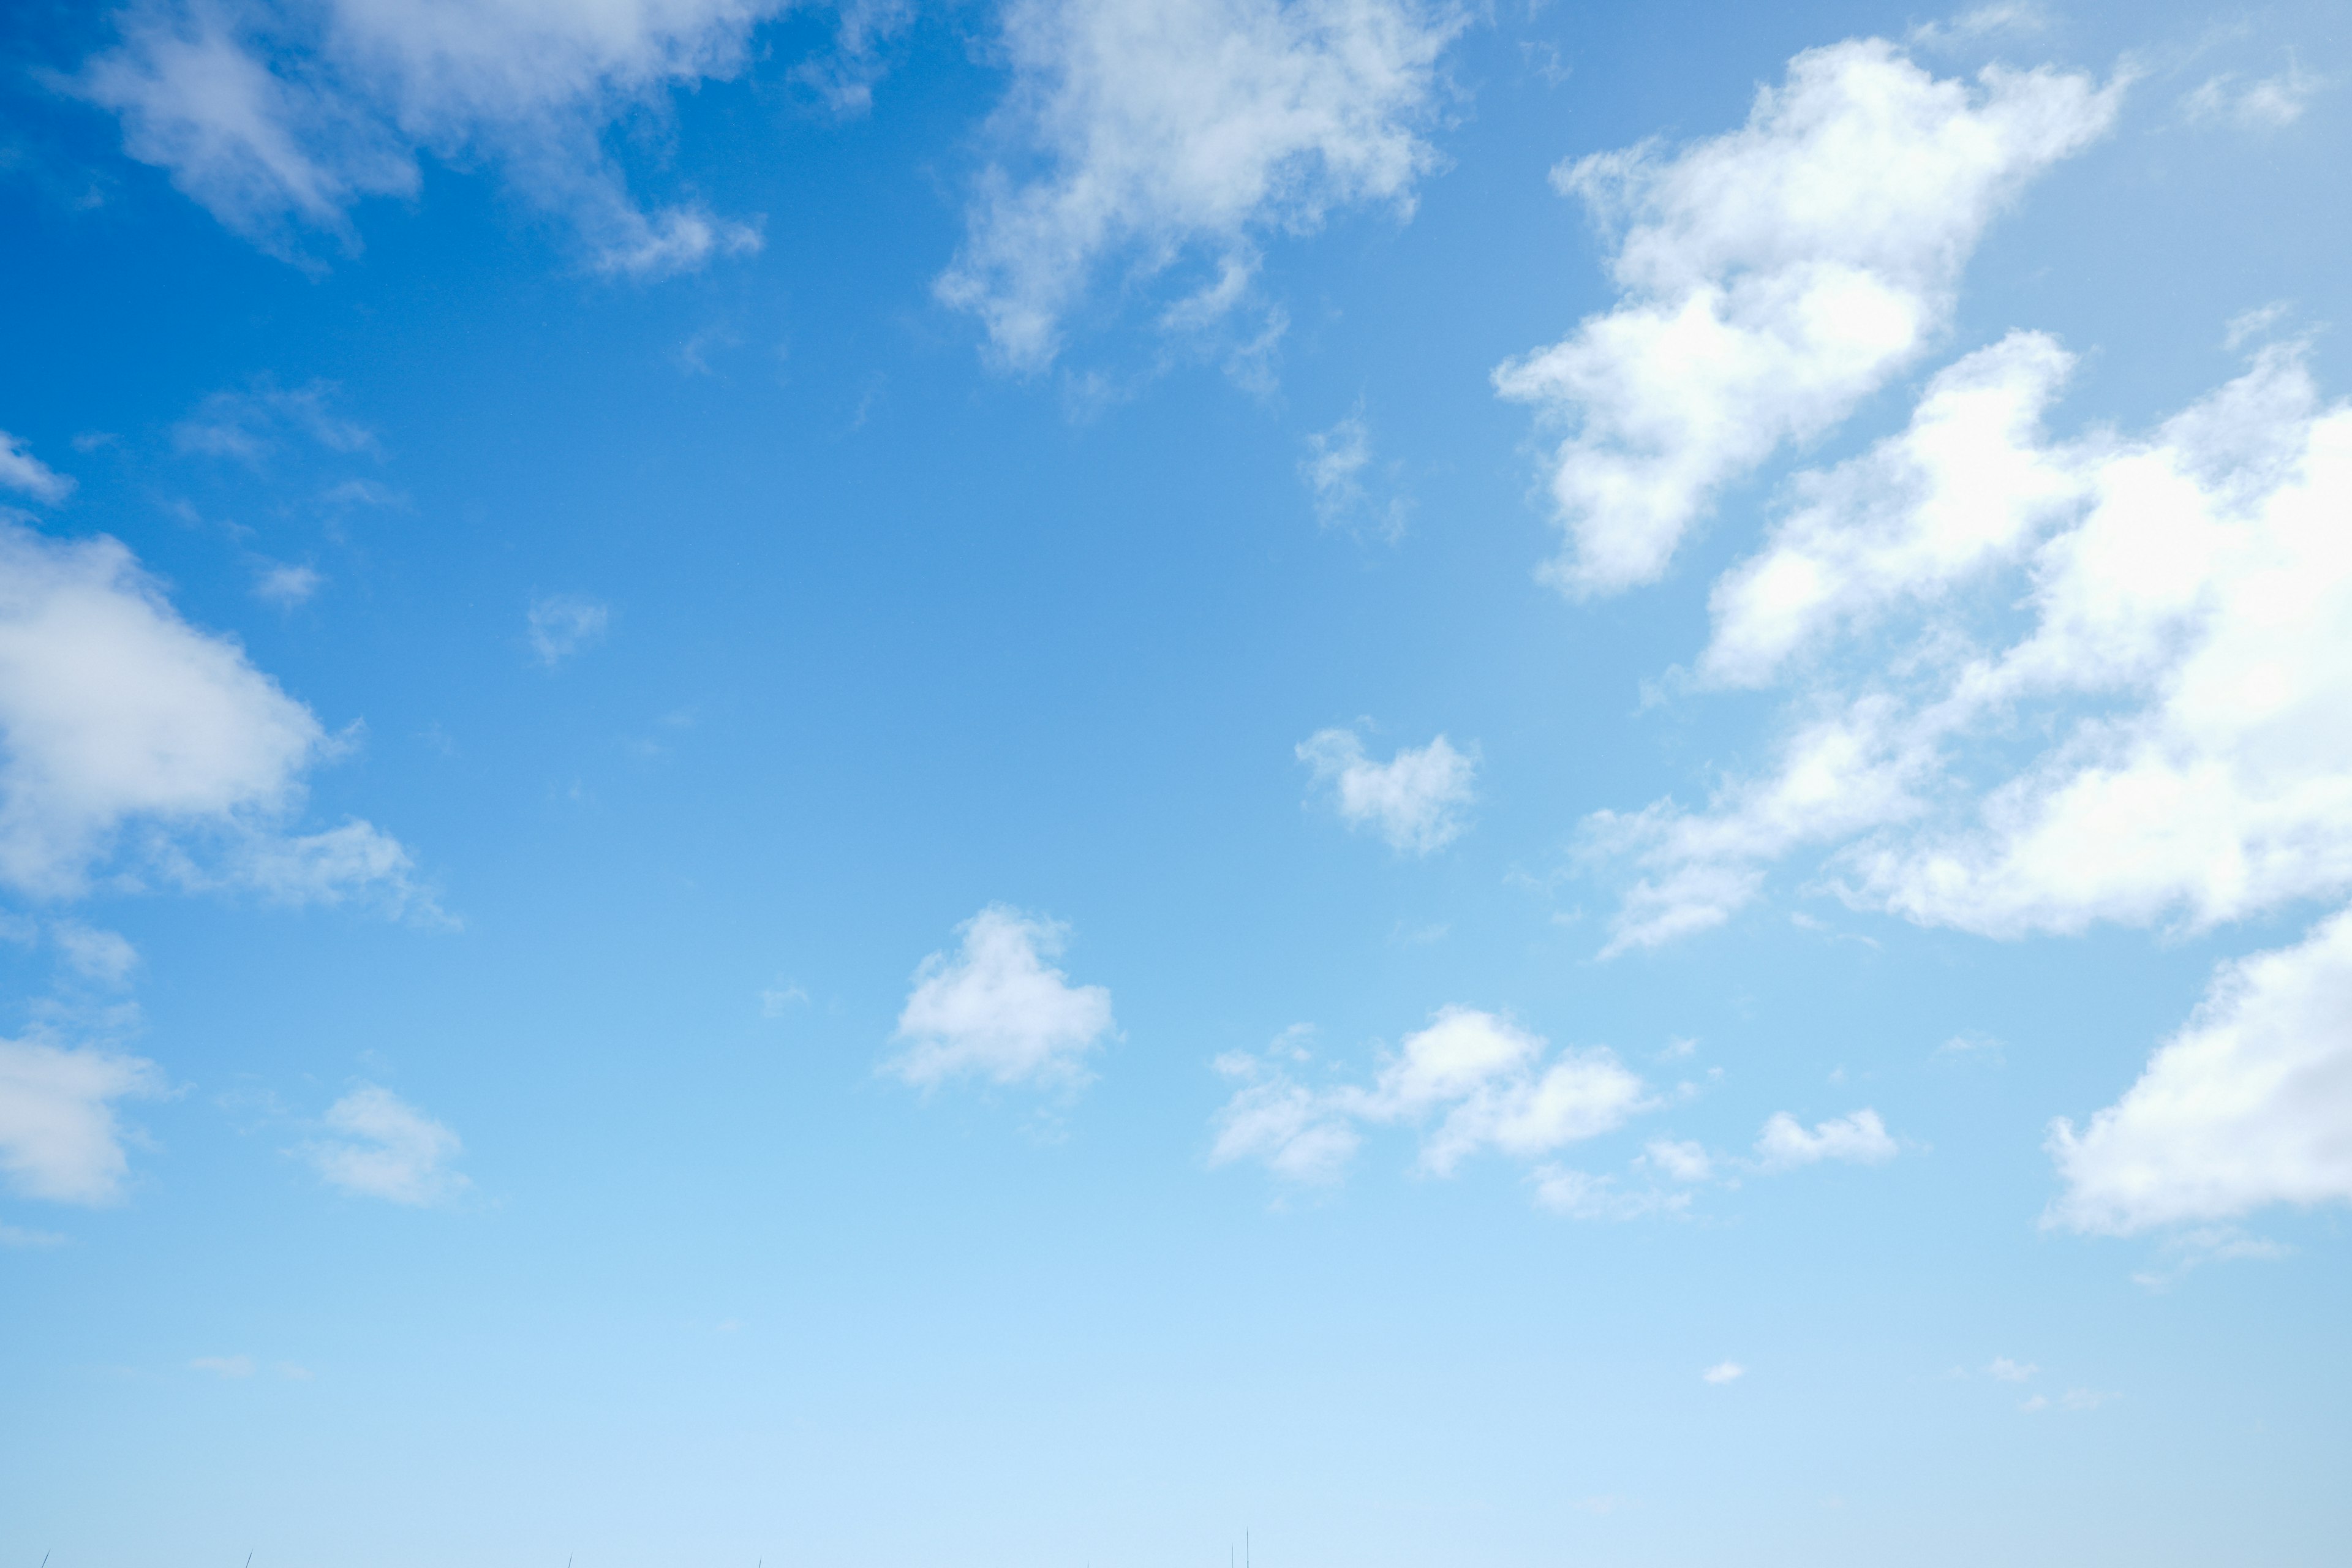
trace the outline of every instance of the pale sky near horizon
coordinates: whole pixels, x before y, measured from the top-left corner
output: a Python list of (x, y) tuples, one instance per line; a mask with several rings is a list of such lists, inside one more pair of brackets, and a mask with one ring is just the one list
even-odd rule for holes
[(0, 26), (0, 1568), (185, 1563), (1212, 1564), (1244, 1535), (1269, 1565), (2336, 1563), (2352, 1531), (2347, 1215), (2352, 1163), (2352, 41), (2340, 6), (1450, 5), (1425, 0), (149, 0), (13, 8)]

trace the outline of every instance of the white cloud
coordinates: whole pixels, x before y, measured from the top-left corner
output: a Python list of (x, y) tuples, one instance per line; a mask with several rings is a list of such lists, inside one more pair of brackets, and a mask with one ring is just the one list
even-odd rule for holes
[(233, 228), (278, 254), (296, 254), (307, 230), (353, 242), (350, 209), (368, 195), (413, 196), (419, 187), (418, 154), (498, 164), (527, 201), (570, 222), (594, 268), (650, 276), (695, 267), (710, 256), (757, 248), (755, 226), (716, 217), (691, 202), (647, 211), (635, 200), (599, 143), (604, 127), (628, 112), (661, 109), (673, 89), (738, 71), (753, 26), (782, 6), (764, 0), (622, 0), (600, 5), (551, 5), (534, 0), (447, 0), (406, 5), (356, 0), (154, 0), (117, 13), (120, 43), (86, 62), (76, 89), (121, 118), (129, 155), (167, 170), (175, 184)]
[(15, 490), (46, 503), (57, 504), (67, 499), (77, 486), (71, 477), (58, 474), (33, 456), (22, 439), (0, 430), (0, 487)]
[(397, 904), (422, 897), (406, 882), (407, 855), (391, 839), (363, 822), (300, 839), (282, 837), (278, 826), (299, 802), (303, 773), (334, 749), (313, 714), (251, 665), (235, 641), (190, 627), (121, 543), (105, 536), (65, 543), (0, 520), (0, 881), (41, 897), (74, 895), (134, 827), (128, 862), (190, 886), (254, 886), (281, 897), (308, 900), (373, 889)]
[(191, 1370), (208, 1373), (225, 1379), (240, 1379), (251, 1376), (256, 1369), (251, 1356), (238, 1354), (224, 1356), (202, 1356), (192, 1359), (188, 1364)]
[(1375, 829), (1398, 852), (1425, 856), (1455, 838), (1465, 829), (1464, 812), (1473, 799), (1477, 748), (1457, 752), (1442, 734), (1420, 749), (1402, 749), (1386, 764), (1368, 760), (1360, 739), (1352, 731), (1336, 728), (1320, 731), (1295, 749), (1298, 759), (1310, 766), (1318, 784), (1330, 784), (1339, 816), (1352, 827)]
[(1986, 1369), (1988, 1375), (1999, 1381), (2019, 1383), (2030, 1381), (2040, 1370), (2035, 1364), (2021, 1363), (2006, 1357), (1995, 1357)]
[(2352, 888), (2352, 730), (2336, 721), (2352, 704), (2352, 552), (2339, 521), (2352, 502), (2352, 408), (2323, 406), (2296, 345), (2264, 348), (2246, 373), (2145, 436), (2045, 439), (2038, 417), (2070, 362), (2047, 338), (2022, 332), (1964, 359), (1933, 382), (1910, 427), (1848, 463), (1795, 484), (1798, 504), (1757, 555), (1717, 584), (1715, 636), (1700, 668), (1717, 681), (1793, 686), (1795, 722), (1775, 769), (1727, 782), (1701, 814), (1663, 801), (1636, 815), (1598, 814), (1588, 826), (1596, 845), (1634, 857), (1645, 870), (1619, 913), (1611, 950), (1665, 940), (1719, 921), (1756, 893), (1769, 863), (1808, 845), (1830, 847), (1831, 885), (1852, 903), (1993, 936), (2082, 930), (2096, 921), (2207, 927)]
[(1086, 1058), (1114, 1032), (1110, 993), (1100, 985), (1075, 986), (1047, 961), (1060, 954), (1069, 932), (1066, 924), (992, 904), (959, 927), (962, 945), (955, 955), (937, 952), (922, 961), (895, 1034), (908, 1047), (887, 1068), (910, 1084), (927, 1088), (954, 1077), (973, 1076), (999, 1084), (1075, 1085), (1087, 1079)]
[(300, 1152), (327, 1183), (349, 1192), (412, 1205), (428, 1205), (456, 1194), (470, 1184), (464, 1175), (448, 1168), (462, 1148), (457, 1134), (386, 1089), (364, 1084), (333, 1103), (322, 1120), (331, 1136), (307, 1143)]
[(2035, 1413), (2053, 1408), (2072, 1412), (2084, 1412), (2095, 1410), (2117, 1397), (2116, 1394), (2083, 1388), (2072, 1388), (2054, 1399), (2037, 1394), (2021, 1403), (2019, 1408), (2025, 1412)]
[(135, 946), (119, 933), (69, 921), (53, 922), (49, 931), (69, 967), (82, 977), (115, 986), (124, 984), (140, 961)]
[(1612, 591), (1656, 578), (1718, 489), (1790, 442), (1822, 433), (1925, 350), (1949, 322), (1958, 273), (1990, 219), (2034, 174), (2094, 140), (2112, 122), (2121, 88), (2097, 89), (2086, 76), (1987, 68), (1975, 85), (1930, 77), (1883, 39), (1847, 42), (1796, 56), (1782, 88), (1761, 89), (1746, 126), (1663, 157), (1652, 145), (1591, 156), (1554, 172), (1562, 191), (1583, 196), (1605, 221), (1630, 220), (1611, 267), (1624, 300), (1558, 343), (1498, 368), (1496, 388), (1570, 429), (1552, 460), (1549, 489), (1570, 550), (1548, 573), (1575, 591)]
[(63, 1246), (67, 1238), (55, 1233), (26, 1229), (0, 1223), (0, 1247), (43, 1249)]
[(268, 602), (289, 607), (305, 602), (314, 595), (323, 582), (321, 574), (308, 565), (272, 563), (267, 565), (257, 574), (253, 591), (256, 596)]
[(996, 356), (1016, 370), (1042, 369), (1059, 351), (1063, 320), (1099, 269), (1117, 258), (1143, 279), (1204, 254), (1215, 276), (1171, 312), (1171, 325), (1199, 326), (1232, 310), (1247, 292), (1264, 235), (1313, 229), (1334, 206), (1368, 202), (1410, 212), (1415, 181), (1436, 162), (1422, 133), (1433, 115), (1439, 57), (1463, 24), (1457, 12), (1405, 0), (1013, 0), (1003, 14), (1002, 51), (1013, 77), (996, 130), (1033, 167), (1025, 176), (1001, 161), (987, 169), (970, 213), (968, 238), (936, 288), (942, 301), (980, 316)]
[(1557, 1165), (1544, 1165), (1532, 1173), (1537, 1205), (1567, 1217), (1586, 1220), (1625, 1222), (1662, 1214), (1681, 1214), (1690, 1206), (1691, 1194), (1654, 1189), (1629, 1190), (1619, 1186), (1614, 1178)]
[[(1286, 1035), (1265, 1058), (1233, 1053), (1218, 1059), (1218, 1070), (1242, 1084), (1219, 1114), (1213, 1164), (1254, 1158), (1292, 1179), (1324, 1181), (1335, 1178), (1358, 1146), (1364, 1125), (1410, 1125), (1422, 1132), (1418, 1168), (1432, 1176), (1450, 1176), (1465, 1159), (1487, 1151), (1527, 1161), (1614, 1130), (1651, 1103), (1645, 1085), (1606, 1048), (1549, 1050), (1546, 1041), (1499, 1015), (1454, 1005), (1444, 1009), (1382, 1062), (1370, 1085), (1340, 1084), (1318, 1089), (1299, 1082), (1292, 1071), (1295, 1035)], [(1538, 1200), (1549, 1202), (1544, 1182), (1565, 1200), (1581, 1173), (1549, 1170), (1539, 1173)]]
[(2050, 1146), (2065, 1187), (2048, 1221), (2079, 1230), (2123, 1234), (2161, 1226), (2231, 1218), (2267, 1205), (2352, 1202), (2352, 910), (2326, 920), (2300, 944), (2223, 964), (2187, 1026), (2158, 1048), (2142, 1076), (2116, 1105), (2098, 1111), (2080, 1132), (2064, 1118), (2053, 1123)]
[(1768, 1119), (1757, 1141), (1756, 1152), (1767, 1169), (1780, 1170), (1828, 1161), (1871, 1164), (1885, 1163), (1899, 1152), (1875, 1110), (1863, 1108), (1848, 1116), (1819, 1122), (1809, 1131), (1788, 1112), (1779, 1112)]
[(1324, 431), (1307, 437), (1307, 456), (1299, 463), (1300, 472), (1309, 487), (1318, 521), (1325, 529), (1338, 527), (1370, 534), (1392, 542), (1403, 536), (1410, 503), (1399, 495), (1377, 500), (1367, 488), (1366, 479), (1379, 477), (1373, 463), (1370, 428), (1360, 408)]
[(549, 669), (602, 639), (609, 626), (609, 607), (603, 604), (573, 594), (534, 597), (528, 610), (529, 637), (535, 657)]
[(772, 1019), (782, 1017), (795, 1007), (807, 1005), (810, 1000), (805, 989), (795, 984), (783, 984), (762, 989), (760, 994), (761, 1017)]
[(2326, 83), (2307, 74), (2291, 57), (2285, 70), (2248, 82), (2235, 73), (2223, 73), (2209, 79), (2182, 100), (2182, 109), (2193, 121), (2226, 124), (2247, 130), (2282, 130), (2301, 119), (2312, 98)]
[(1727, 1360), (1708, 1368), (1701, 1373), (1703, 1381), (1710, 1384), (1720, 1385), (1733, 1382), (1744, 1375), (1746, 1369), (1739, 1363)]
[(94, 1048), (64, 1048), (37, 1041), (0, 1041), (0, 1166), (14, 1189), (30, 1197), (59, 1202), (102, 1204), (118, 1198), (129, 1166), (112, 1103), (118, 1100), (159, 1092), (163, 1082), (153, 1063)]
[(225, 390), (208, 394), (188, 416), (172, 427), (174, 445), (183, 453), (233, 458), (255, 465), (296, 439), (341, 455), (375, 454), (380, 448), (373, 429), (339, 414), (331, 407), (339, 390), (335, 384), (317, 379), (293, 389), (279, 388), (265, 378), (247, 391)]
[(1675, 1181), (1686, 1183), (1705, 1182), (1712, 1175), (1713, 1163), (1704, 1146), (1695, 1142), (1657, 1139), (1645, 1145), (1643, 1158), (1646, 1163)]

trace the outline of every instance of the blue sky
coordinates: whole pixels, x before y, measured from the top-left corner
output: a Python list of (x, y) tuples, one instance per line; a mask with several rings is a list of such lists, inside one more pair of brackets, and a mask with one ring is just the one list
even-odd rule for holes
[(2333, 6), (1446, 8), (1415, 0), (1025, 0), (994, 5), (159, 0), (10, 11), (0, 84), (0, 1561), (374, 1563), (1212, 1563), (1244, 1536), (1268, 1563), (2332, 1563), (2347, 1533), (2345, 1206), (2352, 1192), (2352, 458), (2347, 33)]

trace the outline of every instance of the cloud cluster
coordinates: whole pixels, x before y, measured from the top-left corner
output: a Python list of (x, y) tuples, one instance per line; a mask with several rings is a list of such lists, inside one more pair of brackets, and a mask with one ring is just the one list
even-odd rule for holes
[(1309, 766), (1318, 784), (1329, 786), (1337, 811), (1352, 828), (1374, 830), (1399, 853), (1426, 856), (1453, 840), (1465, 829), (1465, 813), (1474, 798), (1477, 748), (1458, 752), (1442, 734), (1420, 749), (1402, 749), (1387, 763), (1367, 758), (1360, 739), (1350, 730), (1335, 728), (1320, 731), (1295, 749), (1298, 759)]
[(1402, 1125), (1420, 1131), (1419, 1170), (1442, 1177), (1481, 1151), (1531, 1161), (1574, 1142), (1612, 1131), (1653, 1102), (1643, 1082), (1605, 1047), (1552, 1052), (1545, 1040), (1496, 1014), (1456, 1006), (1444, 1009), (1384, 1060), (1370, 1084), (1312, 1088), (1294, 1074), (1305, 1057), (1296, 1030), (1264, 1056), (1228, 1053), (1215, 1066), (1238, 1087), (1216, 1119), (1212, 1164), (1255, 1159), (1286, 1179), (1323, 1183), (1338, 1178), (1360, 1144), (1363, 1125)]
[(2077, 75), (1989, 68), (1974, 85), (1933, 78), (1881, 39), (1812, 49), (1793, 58), (1783, 86), (1761, 89), (1745, 127), (1664, 155), (1650, 143), (1561, 166), (1554, 182), (1624, 231), (1611, 267), (1624, 299), (1557, 343), (1499, 367), (1495, 386), (1568, 430), (1549, 465), (1549, 489), (1569, 547), (1549, 574), (1579, 592), (1611, 592), (1657, 578), (1717, 490), (1783, 445), (1822, 433), (1925, 351), (1949, 322), (1959, 272), (1990, 219), (2032, 175), (2098, 137), (2113, 121), (2121, 90)]
[(28, 1197), (65, 1203), (103, 1204), (120, 1197), (129, 1163), (113, 1104), (120, 1100), (160, 1092), (163, 1079), (153, 1062), (96, 1048), (64, 1048), (38, 1040), (0, 1040), (0, 1167), (14, 1190)]
[(344, 1191), (409, 1205), (425, 1205), (453, 1196), (469, 1184), (466, 1177), (449, 1167), (463, 1147), (457, 1133), (385, 1089), (364, 1084), (335, 1101), (322, 1118), (328, 1136), (308, 1142), (299, 1152), (327, 1183)]
[(1100, 985), (1076, 986), (1047, 961), (1059, 955), (1068, 937), (1066, 924), (992, 904), (960, 926), (961, 948), (954, 955), (938, 952), (923, 960), (898, 1023), (897, 1037), (907, 1047), (888, 1064), (888, 1070), (910, 1084), (926, 1089), (957, 1077), (979, 1078), (996, 1084), (1073, 1088), (1087, 1079), (1086, 1059), (1115, 1032), (1110, 993)]
[(282, 832), (308, 770), (334, 749), (314, 715), (249, 663), (235, 641), (190, 626), (121, 544), (107, 536), (63, 542), (0, 519), (0, 883), (37, 897), (68, 897), (85, 890), (96, 868), (111, 863), (193, 887), (237, 885), (292, 901), (333, 901), (360, 891), (425, 906), (410, 881), (411, 859), (395, 841), (363, 821), (299, 837)]
[(1063, 319), (1101, 268), (1116, 258), (1143, 279), (1205, 252), (1213, 278), (1170, 312), (1171, 324), (1203, 324), (1244, 299), (1267, 232), (1314, 228), (1334, 206), (1370, 202), (1409, 212), (1415, 183), (1435, 160), (1422, 134), (1435, 107), (1438, 59), (1463, 23), (1457, 12), (1412, 0), (1011, 0), (1003, 16), (1002, 50), (1013, 79), (996, 130), (1027, 170), (1003, 160), (988, 167), (970, 212), (968, 237), (936, 288), (942, 301), (980, 317), (993, 352), (1008, 367), (1029, 372), (1048, 365), (1060, 349)]
[(572, 225), (593, 266), (607, 272), (658, 276), (759, 245), (757, 229), (687, 203), (649, 210), (638, 205), (599, 143), (604, 127), (627, 112), (657, 108), (673, 88), (731, 75), (744, 63), (750, 33), (782, 0), (625, 0), (586, 6), (526, 0), (149, 0), (117, 13), (118, 43), (87, 61), (74, 85), (84, 96), (120, 116), (129, 155), (168, 171), (174, 184), (231, 227), (279, 254), (296, 254), (308, 231), (352, 241), (350, 209), (368, 195), (413, 196), (420, 184), (418, 156), (496, 163), (523, 197)]

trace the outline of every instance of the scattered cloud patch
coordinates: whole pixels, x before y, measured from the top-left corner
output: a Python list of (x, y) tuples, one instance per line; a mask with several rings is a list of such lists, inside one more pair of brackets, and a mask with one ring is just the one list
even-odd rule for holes
[(2064, 1188), (2048, 1215), (2050, 1223), (2082, 1231), (2125, 1235), (2163, 1226), (2230, 1220), (2274, 1203), (2305, 1206), (2352, 1202), (2352, 910), (2333, 915), (2297, 945), (2222, 964), (2189, 1024), (2157, 1050), (2144, 1073), (2117, 1103), (2095, 1113), (2080, 1131), (2065, 1118), (2053, 1122), (2049, 1146)]
[(1582, 1221), (1626, 1222), (1665, 1214), (1682, 1214), (1690, 1205), (1691, 1194), (1685, 1191), (1625, 1188), (1615, 1178), (1549, 1163), (1531, 1173), (1536, 1205), (1552, 1213)]
[(1788, 1112), (1779, 1112), (1768, 1119), (1756, 1143), (1756, 1155), (1768, 1170), (1784, 1170), (1827, 1161), (1867, 1164), (1882, 1163), (1895, 1157), (1899, 1148), (1874, 1110), (1864, 1108), (1847, 1116), (1818, 1122), (1809, 1131)]
[(602, 639), (609, 627), (610, 613), (607, 605), (572, 594), (537, 596), (530, 603), (527, 616), (529, 640), (539, 663), (551, 669)]
[[(1298, 1037), (1286, 1033), (1265, 1057), (1234, 1053), (1218, 1058), (1217, 1069), (1239, 1086), (1217, 1117), (1212, 1164), (1255, 1159), (1291, 1180), (1327, 1181), (1336, 1178), (1361, 1142), (1362, 1127), (1392, 1125), (1414, 1128), (1420, 1134), (1419, 1171), (1431, 1176), (1449, 1176), (1468, 1158), (1486, 1152), (1529, 1161), (1615, 1129), (1653, 1102), (1645, 1085), (1604, 1047), (1552, 1051), (1546, 1041), (1500, 1015), (1454, 1005), (1443, 1009), (1383, 1060), (1370, 1083), (1314, 1087), (1301, 1080)], [(1552, 1170), (1548, 1174), (1562, 1195), (1575, 1187), (1581, 1173)]]
[(809, 997), (805, 990), (796, 984), (786, 984), (762, 989), (760, 994), (761, 1017), (772, 1019), (782, 1017), (794, 1008), (808, 1005)]
[(959, 927), (961, 942), (956, 953), (934, 952), (919, 965), (894, 1037), (907, 1047), (887, 1068), (909, 1084), (927, 1089), (955, 1078), (976, 1078), (1004, 1086), (1076, 1087), (1087, 1079), (1087, 1060), (1115, 1032), (1110, 993), (1101, 985), (1075, 985), (1048, 961), (1060, 955), (1068, 939), (1066, 924), (992, 904)]
[(1382, 477), (1373, 459), (1370, 428), (1360, 408), (1324, 431), (1312, 433), (1307, 438), (1307, 454), (1298, 467), (1309, 489), (1318, 522), (1326, 529), (1339, 528), (1393, 542), (1403, 536), (1411, 503), (1400, 495), (1376, 500), (1366, 481)]
[(1708, 1368), (1700, 1374), (1704, 1382), (1713, 1385), (1727, 1384), (1745, 1375), (1746, 1368), (1734, 1361), (1726, 1360)]
[(140, 961), (135, 946), (119, 933), (70, 921), (58, 921), (50, 926), (50, 934), (68, 967), (81, 978), (111, 986), (124, 985)]
[(325, 581), (320, 574), (308, 565), (272, 563), (265, 565), (257, 574), (253, 589), (255, 595), (267, 602), (287, 607), (305, 603), (314, 595)]
[(363, 1084), (331, 1105), (321, 1121), (328, 1135), (305, 1144), (299, 1152), (326, 1183), (346, 1192), (409, 1205), (428, 1205), (452, 1197), (470, 1184), (467, 1177), (449, 1167), (463, 1147), (457, 1133), (385, 1089)]
[(0, 1223), (0, 1247), (33, 1249), (45, 1249), (64, 1246), (67, 1237), (55, 1233), (24, 1228)]
[(2023, 1383), (2031, 1380), (2041, 1369), (2031, 1363), (2021, 1363), (2006, 1357), (1995, 1357), (1986, 1368), (1986, 1374), (2000, 1382)]
[(252, 0), (158, 0), (116, 13), (117, 43), (86, 61), (72, 88), (121, 119), (128, 154), (168, 172), (176, 187), (271, 254), (299, 258), (314, 234), (357, 248), (351, 210), (367, 196), (413, 197), (420, 189), (419, 154), (497, 166), (528, 204), (569, 224), (593, 269), (646, 278), (697, 268), (710, 257), (757, 249), (757, 224), (719, 218), (691, 201), (648, 210), (635, 198), (601, 144), (604, 128), (627, 113), (661, 110), (673, 89), (736, 73), (753, 26), (782, 6), (761, 0), (677, 0), (648, 5), (388, 5), (348, 0), (296, 7)]
[(1401, 854), (1427, 855), (1449, 843), (1465, 829), (1465, 813), (1474, 798), (1477, 750), (1457, 751), (1442, 733), (1421, 749), (1401, 749), (1388, 763), (1376, 763), (1366, 757), (1360, 739), (1352, 730), (1335, 728), (1320, 731), (1296, 748), (1297, 758), (1310, 767), (1318, 784), (1328, 784), (1339, 816), (1351, 827), (1374, 830)]
[(1498, 367), (1496, 390), (1567, 430), (1550, 461), (1548, 488), (1569, 547), (1546, 574), (1575, 593), (1612, 592), (1656, 579), (1718, 490), (1784, 445), (1824, 432), (1924, 352), (1949, 324), (1960, 269), (1991, 219), (2033, 175), (2103, 134), (2116, 114), (2121, 87), (2098, 88), (2085, 76), (1988, 67), (1974, 84), (1931, 77), (1883, 39), (1846, 42), (1797, 55), (1781, 87), (1761, 89), (1745, 127), (1666, 154), (1650, 143), (1561, 165), (1553, 181), (1622, 234), (1611, 268), (1623, 301), (1553, 345)]
[(250, 1356), (238, 1354), (224, 1356), (201, 1356), (192, 1359), (188, 1364), (191, 1370), (209, 1373), (226, 1380), (249, 1378), (256, 1371), (256, 1363)]
[(59, 504), (68, 498), (77, 486), (73, 478), (57, 473), (32, 455), (26, 442), (5, 431), (0, 431), (0, 486), (51, 505)]
[(2237, 73), (2223, 73), (2209, 79), (2181, 100), (2182, 110), (2192, 122), (2226, 125), (2245, 130), (2281, 131), (2301, 119), (2314, 95), (2327, 84), (2305, 73), (2291, 55), (2285, 70), (2249, 81)]
[(2118, 1397), (2116, 1394), (2077, 1387), (2067, 1390), (2054, 1399), (2040, 1394), (2032, 1395), (2020, 1405), (2021, 1410), (2031, 1413), (2053, 1409), (2067, 1412), (2085, 1412), (2096, 1409)]
[(1708, 1180), (1713, 1173), (1713, 1160), (1704, 1146), (1695, 1142), (1656, 1139), (1644, 1145), (1643, 1163), (1672, 1181), (1684, 1183), (1701, 1183)]
[(1061, 350), (1064, 318), (1085, 298), (1097, 273), (1118, 260), (1137, 280), (1205, 259), (1208, 279), (1165, 314), (1167, 325), (1195, 331), (1234, 310), (1247, 296), (1267, 234), (1312, 230), (1335, 208), (1366, 203), (1409, 214), (1416, 183), (1437, 161), (1423, 136), (1437, 108), (1439, 57), (1465, 23), (1459, 12), (1411, 0), (1013, 0), (1002, 15), (1002, 50), (1013, 81), (993, 126), (1005, 152), (984, 171), (969, 213), (966, 240), (935, 288), (943, 303), (980, 317), (994, 357), (1016, 372), (1044, 369)]
[(129, 1170), (123, 1133), (115, 1113), (116, 1100), (162, 1092), (163, 1079), (153, 1062), (94, 1047), (67, 1048), (37, 1040), (0, 1040), (0, 1169), (12, 1189), (25, 1196), (56, 1202), (100, 1205), (119, 1198)]
[(341, 389), (333, 383), (318, 380), (287, 390), (265, 379), (245, 391), (225, 390), (208, 395), (188, 416), (173, 426), (173, 440), (180, 452), (233, 459), (255, 465), (296, 441), (343, 455), (375, 455), (381, 450), (374, 431), (335, 412), (331, 405)]

